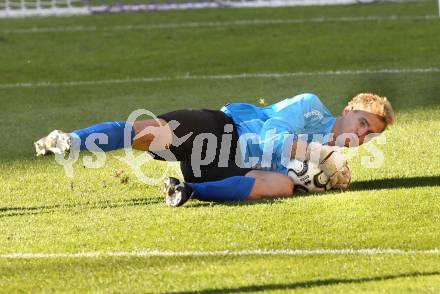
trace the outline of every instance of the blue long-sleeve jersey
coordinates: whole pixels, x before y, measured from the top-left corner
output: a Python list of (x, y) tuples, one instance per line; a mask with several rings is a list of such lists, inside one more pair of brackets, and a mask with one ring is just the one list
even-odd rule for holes
[(318, 141), (323, 144), (327, 143), (336, 119), (322, 103), (316, 95), (307, 93), (286, 99), (274, 104), (263, 107), (258, 107), (254, 105), (243, 103), (226, 104), (221, 110), (232, 119), (238, 132), (241, 157), (241, 166), (246, 167), (252, 167), (275, 171), (285, 174), (287, 174), (287, 170), (286, 166), (290, 158), (290, 154), (292, 143), (295, 139), (307, 140), (307, 142)]

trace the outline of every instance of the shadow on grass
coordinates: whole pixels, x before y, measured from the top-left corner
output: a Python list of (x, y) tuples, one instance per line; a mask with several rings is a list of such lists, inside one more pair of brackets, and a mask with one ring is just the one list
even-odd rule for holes
[[(413, 187), (427, 187), (440, 186), (440, 176), (433, 176), (429, 177), (396, 178), (379, 179), (364, 181), (353, 182), (350, 186), (349, 191), (375, 190), (384, 189), (415, 188)], [(280, 197), (281, 198), (270, 198), (248, 202), (212, 202), (190, 201), (182, 208), (212, 207), (217, 206), (244, 206), (264, 204), (273, 205), (282, 204), (284, 198)], [(327, 194), (325, 193), (318, 193), (314, 194), (302, 193), (296, 193), (294, 197), (302, 197), (321, 196)], [(333, 190), (326, 192), (329, 193), (338, 193), (338, 190)]]
[[(394, 275), (387, 275), (381, 276), (360, 278), (344, 279), (336, 279), (338, 278), (331, 279), (313, 280), (301, 282), (291, 283), (277, 284), (255, 285), (232, 288), (223, 288), (207, 289), (196, 292), (198, 293), (206, 294), (217, 293), (241, 293), (258, 292), (278, 290), (310, 289), (316, 287), (349, 284), (357, 284), (369, 282), (387, 281), (395, 279), (406, 278), (410, 278), (440, 275), (440, 272), (413, 272), (409, 273), (405, 273)], [(195, 293), (192, 291), (184, 291), (182, 292), (167, 292), (170, 293)]]
[(148, 205), (152, 205), (156, 204), (163, 203), (163, 198), (135, 198), (133, 199), (126, 199), (113, 202), (109, 200), (87, 203), (70, 204), (60, 205), (62, 204), (40, 206), (30, 207), (0, 207), (0, 218), (16, 216), (29, 215), (34, 215), (47, 213), (69, 209), (73, 211), (76, 209), (100, 209), (115, 208), (133, 206)]
[[(264, 204), (271, 205), (282, 204), (284, 199), (287, 199), (284, 197), (280, 197), (276, 198), (268, 198), (259, 200), (245, 201), (238, 201), (232, 202), (234, 201), (220, 202), (212, 202), (194, 201), (192, 200), (188, 201), (185, 205), (180, 207), (179, 209), (186, 208), (208, 207), (223, 206), (233, 206), (237, 207), (242, 206), (248, 206)], [(302, 195), (295, 195), (295, 197), (302, 196), (309, 196), (311, 195), (304, 194)]]
[(423, 187), (440, 186), (440, 176), (433, 176), (429, 177), (395, 178), (378, 179), (366, 181), (353, 182), (350, 186), (349, 191), (371, 190), (382, 189), (412, 188), (417, 187)]
[[(107, 200), (90, 203), (67, 204), (65, 205), (58, 204), (54, 205), (27, 207), (0, 207), (0, 218), (27, 215), (34, 215), (69, 209), (99, 209), (114, 208), (145, 205), (153, 205), (163, 203), (163, 198), (135, 198), (131, 199), (126, 199), (113, 202), (114, 201)], [(380, 189), (389, 189), (404, 188), (423, 187), (440, 186), (440, 176), (434, 176), (430, 177), (396, 178), (380, 179), (365, 181), (353, 182), (350, 187), (349, 191), (375, 190)], [(220, 203), (210, 202), (191, 201), (183, 208), (191, 208), (217, 206), (244, 206), (264, 204), (274, 205), (282, 203), (282, 198), (269, 198), (250, 202), (224, 202)], [(296, 197), (307, 197), (313, 195), (307, 194), (297, 194)], [(319, 196), (323, 194), (315, 194)]]

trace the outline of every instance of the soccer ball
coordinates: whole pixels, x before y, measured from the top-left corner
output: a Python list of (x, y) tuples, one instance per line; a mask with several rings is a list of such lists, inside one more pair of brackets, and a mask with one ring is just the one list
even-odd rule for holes
[(301, 161), (296, 159), (292, 159), (289, 163), (287, 167), (288, 171), (288, 176), (293, 179), (294, 183), (294, 192), (320, 192), (327, 191), (327, 186), (329, 179), (318, 166), (317, 164), (309, 161)]

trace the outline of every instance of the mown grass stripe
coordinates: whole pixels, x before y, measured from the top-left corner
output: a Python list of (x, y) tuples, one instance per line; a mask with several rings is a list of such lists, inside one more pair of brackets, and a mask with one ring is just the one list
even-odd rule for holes
[(369, 248), (365, 249), (293, 249), (271, 250), (258, 250), (222, 251), (184, 251), (180, 252), (176, 251), (170, 251), (150, 250), (142, 251), (120, 252), (100, 252), (102, 251), (92, 252), (64, 253), (13, 253), (1, 254), (0, 258), (23, 259), (58, 258), (83, 258), (106, 257), (173, 257), (184, 256), (188, 257), (207, 256), (237, 256), (260, 255), (348, 255), (375, 255), (392, 254), (396, 255), (415, 254), (440, 254), (440, 249), (418, 250), (392, 249)]
[(333, 17), (295, 18), (297, 19), (254, 19), (229, 21), (207, 22), (194, 22), (172, 23), (145, 24), (131, 25), (119, 25), (106, 27), (90, 26), (76, 26), (54, 27), (34, 27), (26, 28), (6, 29), (0, 30), (0, 33), (9, 34), (38, 34), (45, 33), (68, 32), (85, 32), (108, 31), (126, 31), (137, 30), (160, 29), (200, 28), (217, 27), (242, 26), (261, 25), (283, 25), (309, 23), (350, 22), (377, 21), (412, 21), (433, 20), (440, 19), (438, 15), (402, 16), (392, 15), (390, 16), (355, 16)]
[(284, 78), (306, 76), (326, 76), (349, 75), (382, 74), (408, 74), (431, 73), (440, 73), (440, 68), (432, 67), (434, 68), (393, 69), (376, 69), (354, 70), (337, 70), (310, 72), (264, 73), (248, 73), (234, 74), (212, 75), (191, 75), (155, 77), (145, 77), (121, 79), (86, 81), (76, 81), (54, 82), (47, 81), (37, 82), (27, 82), (11, 84), (0, 84), (0, 89), (21, 88), (48, 87), (77, 86), (89, 85), (112, 84), (139, 83), (170, 81), (183, 80), (227, 80), (253, 78)]

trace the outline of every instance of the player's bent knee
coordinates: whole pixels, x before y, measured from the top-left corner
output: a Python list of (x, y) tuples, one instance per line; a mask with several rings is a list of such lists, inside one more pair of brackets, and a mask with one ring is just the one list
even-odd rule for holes
[(277, 196), (289, 196), (293, 195), (293, 192), (294, 184), (292, 179), (286, 176), (282, 175), (283, 176), (279, 178), (276, 183), (277, 189)]
[(255, 171), (251, 171), (245, 176), (250, 176), (256, 178), (255, 183), (247, 200), (256, 200), (269, 197), (283, 197), (292, 196), (294, 184), (291, 178), (281, 174), (273, 172)]
[(291, 196), (293, 195), (294, 183), (292, 179), (288, 177), (286, 177), (285, 182), (282, 187), (284, 191), (283, 192), (284, 195), (287, 196)]
[(264, 198), (266, 193), (267, 188), (265, 186), (265, 182), (264, 180), (259, 178), (255, 178), (255, 181), (250, 193), (248, 197), (248, 200), (258, 200)]

